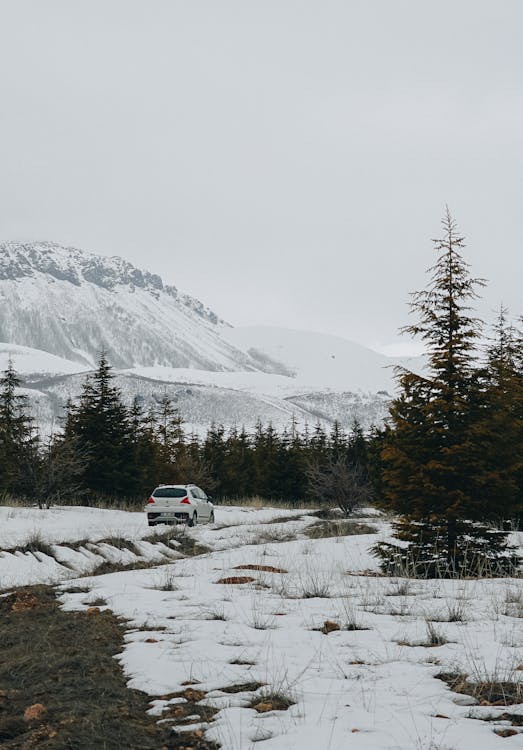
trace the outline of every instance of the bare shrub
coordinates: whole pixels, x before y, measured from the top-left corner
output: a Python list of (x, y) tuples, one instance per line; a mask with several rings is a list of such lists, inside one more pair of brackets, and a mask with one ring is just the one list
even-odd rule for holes
[(448, 641), (443, 632), (437, 629), (433, 622), (426, 620), (427, 641), (427, 645), (434, 647), (445, 645)]
[(349, 463), (342, 455), (337, 460), (331, 458), (321, 463), (317, 461), (309, 462), (306, 471), (309, 487), (309, 491), (313, 497), (323, 504), (327, 503), (332, 506), (339, 507), (345, 515), (350, 515), (359, 508), (369, 503), (372, 498), (372, 490), (367, 475), (358, 463)]

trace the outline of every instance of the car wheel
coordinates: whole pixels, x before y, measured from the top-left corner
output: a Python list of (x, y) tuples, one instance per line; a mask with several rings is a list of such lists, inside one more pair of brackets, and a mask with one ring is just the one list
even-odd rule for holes
[(209, 523), (214, 523), (215, 521), (214, 511), (212, 511), (210, 516), (209, 519)]
[(189, 518), (188, 522), (188, 526), (191, 527), (193, 527), (197, 525), (197, 513), (195, 512), (191, 518)]

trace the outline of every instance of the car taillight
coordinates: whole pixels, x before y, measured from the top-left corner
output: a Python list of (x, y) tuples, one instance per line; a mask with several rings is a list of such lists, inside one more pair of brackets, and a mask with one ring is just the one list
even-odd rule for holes
[(155, 499), (151, 496), (147, 501), (146, 505), (147, 504), (153, 504), (155, 503)]
[(190, 501), (188, 497), (184, 497), (180, 502), (182, 504), (190, 504)]

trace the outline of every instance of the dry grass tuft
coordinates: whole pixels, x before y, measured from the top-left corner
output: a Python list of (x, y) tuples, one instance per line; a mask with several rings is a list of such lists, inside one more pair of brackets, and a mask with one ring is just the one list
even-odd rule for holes
[(444, 681), (453, 692), (468, 695), (476, 699), (481, 705), (500, 706), (505, 706), (519, 704), (523, 702), (523, 683), (519, 681), (500, 681), (495, 678), (476, 681), (470, 681), (467, 674), (459, 673), (443, 673), (435, 675), (436, 678)]

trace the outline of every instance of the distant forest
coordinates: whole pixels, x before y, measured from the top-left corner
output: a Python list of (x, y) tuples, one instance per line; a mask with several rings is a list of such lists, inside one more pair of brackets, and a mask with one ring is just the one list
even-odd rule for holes
[[(252, 433), (241, 427), (226, 430), (223, 425), (212, 424), (204, 437), (185, 432), (180, 414), (167, 394), (154, 407), (145, 411), (139, 399), (135, 399), (131, 407), (126, 406), (106, 357), (102, 353), (96, 371), (86, 377), (78, 403), (67, 402), (62, 431), (42, 442), (30, 413), (27, 396), (19, 391), (22, 382), (11, 364), (0, 378), (0, 490), (7, 496), (22, 496), (43, 506), (68, 501), (109, 504), (125, 500), (140, 507), (157, 484), (196, 483), (217, 499), (237, 499), (257, 496), (268, 500), (295, 503), (309, 499), (324, 504), (353, 505), (370, 496), (369, 473), (369, 439), (357, 423), (348, 434), (335, 422), (328, 433), (318, 424), (300, 429), (294, 420), (280, 433), (271, 425), (257, 424)], [(339, 488), (320, 484), (329, 480), (328, 473), (338, 476)]]

